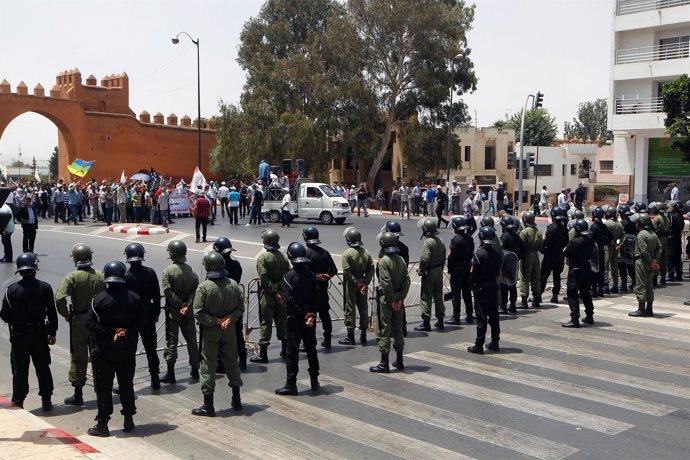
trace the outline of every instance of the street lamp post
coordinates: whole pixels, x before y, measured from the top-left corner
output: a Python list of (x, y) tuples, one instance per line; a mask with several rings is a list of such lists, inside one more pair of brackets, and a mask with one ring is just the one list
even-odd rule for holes
[(183, 34), (188, 36), (192, 43), (196, 45), (197, 49), (197, 100), (198, 104), (197, 119), (198, 141), (198, 168), (200, 172), (202, 168), (201, 141), (201, 126), (200, 103), (200, 67), (199, 44), (199, 39), (193, 39), (188, 33), (184, 32), (180, 32), (176, 37), (172, 38), (172, 44), (179, 44), (179, 36)]
[(457, 58), (461, 57), (461, 54), (457, 54), (451, 61), (450, 65), (451, 69), (450, 100), (449, 117), (448, 138), (447, 161), (447, 172), (446, 185), (447, 193), (449, 193), (450, 179), (450, 162), (452, 147), (452, 137), (453, 115), (453, 104), (454, 82), (454, 62)]

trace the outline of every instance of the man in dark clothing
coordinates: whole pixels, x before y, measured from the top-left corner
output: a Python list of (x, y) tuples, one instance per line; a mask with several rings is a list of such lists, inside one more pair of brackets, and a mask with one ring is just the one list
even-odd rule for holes
[[(211, 206), (207, 198), (202, 194), (198, 194), (194, 211), (195, 221), (196, 243), (201, 243), (200, 236), (203, 236), (203, 242), (206, 242), (208, 221)], [(202, 227), (203, 231), (202, 235), (200, 235), (200, 227)]]
[(15, 215), (17, 220), (21, 222), (23, 233), (23, 243), (22, 241), (23, 252), (34, 252), (34, 246), (38, 225), (38, 217), (31, 203), (31, 197), (27, 194), (23, 199), (24, 206), (17, 211)]
[[(593, 325), (593, 303), (590, 291), (592, 271), (591, 266), (591, 260), (594, 249), (594, 242), (588, 232), (588, 225), (584, 219), (580, 219), (575, 222), (574, 227), (576, 234), (565, 249), (564, 253), (568, 260), (567, 296), (571, 317), (570, 321), (561, 326), (575, 329), (580, 327), (579, 299), (581, 298), (585, 307), (585, 318), (583, 323)], [(600, 271), (603, 271), (603, 266), (600, 266)]]
[(486, 348), (495, 352), (499, 351), (500, 328), (497, 297), (496, 292), (498, 285), (497, 279), (500, 271), (501, 263), (501, 255), (494, 250), (495, 240), (495, 230), (491, 227), (482, 227), (479, 232), (479, 239), (482, 247), (473, 256), (470, 272), (470, 279), (475, 297), (476, 305), (475, 313), (477, 318), (477, 337), (473, 346), (468, 347), (468, 353), (483, 354), (487, 323), (491, 326), (491, 341)]
[(139, 332), (146, 319), (139, 296), (127, 288), (125, 283), (126, 267), (122, 262), (114, 261), (104, 266), (103, 273), (106, 289), (94, 297), (91, 308), (86, 317), (86, 328), (92, 332), (91, 341), (91, 354), (98, 409), (95, 426), (86, 430), (90, 436), (109, 437), (108, 422), (113, 411), (112, 390), (115, 375), (120, 387), (120, 399), (123, 407), (121, 412), (124, 417), (124, 431), (128, 432), (134, 429), (133, 416), (136, 412), (133, 384), (136, 362), (136, 352)]
[(625, 204), (620, 206), (619, 213), (625, 234), (619, 257), (619, 270), (621, 281), (620, 291), (628, 293), (628, 275), (632, 281), (632, 285), (634, 288), (635, 278), (635, 274), (633, 262), (635, 243), (633, 236), (637, 236), (636, 224), (630, 220), (630, 216), (633, 215), (629, 205)]
[(580, 183), (578, 187), (575, 192), (575, 205), (578, 210), (582, 210), (583, 203), (585, 196), (586, 191), (583, 183)]
[(444, 222), (447, 229), (449, 221), (443, 218), (445, 211), (446, 207), (448, 203), (448, 195), (444, 192), (440, 185), (438, 185), (437, 188), (436, 198), (437, 202), (436, 212), (437, 220), (437, 228), (440, 228), (441, 222)]
[(604, 212), (601, 207), (596, 207), (592, 213), (592, 223), (590, 227), (591, 239), (597, 244), (599, 256), (599, 272), (592, 276), (592, 297), (604, 297), (605, 272), (604, 268), (605, 258), (605, 248), (612, 240), (611, 234), (607, 227), (603, 222)]
[(461, 301), (464, 297), (466, 312), (466, 322), (470, 324), (473, 322), (473, 308), (471, 288), (469, 278), (471, 262), (474, 252), (474, 242), (472, 237), (467, 234), (467, 222), (465, 218), (461, 217), (454, 217), (452, 220), (452, 226), (456, 234), (450, 242), (448, 260), (448, 270), (450, 274), (450, 284), (452, 299), (453, 312), (448, 324), (461, 324)]
[(682, 273), (683, 269), (682, 254), (682, 233), (684, 229), (684, 218), (682, 212), (682, 203), (679, 201), (672, 201), (670, 205), (671, 211), (668, 216), (670, 221), (670, 232), (667, 239), (669, 252), (668, 265), (668, 273), (669, 281), (682, 281), (683, 278)]
[(11, 400), (17, 406), (23, 408), (24, 400), (29, 391), (29, 364), (32, 360), (38, 381), (43, 411), (50, 411), (52, 407), (51, 397), (54, 389), (50, 366), (50, 354), (49, 345), (56, 344), (57, 316), (52, 287), (48, 284), (35, 278), (38, 261), (33, 253), (24, 253), (17, 258), (17, 272), (23, 278), (9, 286), (3, 296), (0, 318), (9, 324), (11, 348), (10, 358), (13, 377), (13, 390)]
[(277, 395), (297, 395), (296, 379), (298, 374), (299, 348), (300, 342), (304, 342), (308, 359), (311, 388), (312, 391), (318, 391), (320, 386), (318, 381), (319, 365), (316, 349), (315, 321), (318, 308), (316, 303), (318, 287), (317, 279), (308, 266), (309, 262), (306, 249), (301, 243), (290, 243), (287, 249), (288, 258), (294, 267), (286, 273), (283, 279), (286, 309), (287, 313), (287, 341), (286, 360), (287, 376), (285, 385), (281, 388), (274, 390)]
[(504, 209), (504, 204), (505, 190), (503, 182), (499, 182), (498, 187), (496, 191), (496, 200), (497, 210), (500, 211)]
[(541, 263), (540, 276), (541, 274), (541, 293), (544, 293), (549, 276), (553, 273), (552, 281), (553, 285), (552, 296), (550, 300), (551, 303), (558, 303), (558, 297), (561, 287), (561, 276), (564, 266), (564, 257), (563, 252), (569, 241), (567, 225), (567, 216), (564, 210), (558, 206), (551, 209), (551, 216), (553, 223), (548, 226), (545, 233), (543, 247), (541, 252), (544, 256)]
[[(502, 229), (502, 234), (500, 240), (503, 250), (513, 252), (518, 258), (518, 260), (523, 260), (525, 250), (525, 246), (519, 234), (519, 221), (513, 216), (507, 215), (502, 217), (500, 222)], [(500, 283), (501, 297), (501, 311), (505, 314), (509, 312), (516, 313), (517, 309), (516, 305), (517, 297), (517, 284), (511, 285)], [(508, 308), (508, 301), (511, 302)]]
[(331, 349), (332, 324), (330, 313), (329, 295), (328, 290), (330, 279), (337, 274), (337, 268), (330, 253), (325, 249), (319, 246), (319, 233), (317, 227), (308, 227), (303, 230), (302, 234), (306, 244), (307, 257), (310, 261), (309, 268), (315, 276), (319, 287), (316, 299), (316, 303), (320, 320), (323, 328), (323, 337), (322, 346), (327, 349)]

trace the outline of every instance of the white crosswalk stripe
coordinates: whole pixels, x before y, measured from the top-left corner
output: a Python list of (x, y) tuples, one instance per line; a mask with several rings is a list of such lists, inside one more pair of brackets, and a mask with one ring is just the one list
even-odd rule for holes
[[(620, 433), (633, 427), (634, 425), (604, 417), (587, 413), (577, 410), (566, 408), (516, 395), (502, 392), (456, 380), (426, 373), (391, 373), (381, 375), (436, 390), (508, 408), (525, 413), (571, 425), (611, 435)], [(368, 371), (368, 364), (352, 366), (358, 370)]]
[[(507, 369), (495, 366), (432, 352), (422, 351), (410, 354), (409, 357), (427, 362), (484, 375), (566, 395), (583, 398), (601, 403), (620, 407), (629, 410), (656, 416), (666, 415), (677, 410), (677, 408), (641, 400), (582, 385), (560, 381), (519, 371)], [(448, 347), (465, 350), (469, 344), (455, 344)]]
[(648, 337), (651, 333), (655, 339), (662, 339), (675, 342), (680, 342), (690, 344), (690, 335), (684, 332), (653, 331), (653, 333), (648, 329), (616, 324), (617, 325), (599, 325), (598, 328), (605, 330)]
[[(421, 403), (345, 381), (337, 378), (320, 376), (321, 385), (336, 385), (343, 388), (333, 396), (340, 397), (417, 421), (463, 435), (476, 440), (486, 442), (537, 458), (545, 460), (556, 460), (564, 458), (578, 451), (580, 449), (566, 445), (553, 442), (528, 434), (469, 417), (440, 408)], [(305, 386), (310, 382), (304, 381)]]
[[(658, 308), (660, 307), (654, 303), (654, 312), (657, 319), (665, 320), (667, 318), (679, 319), (686, 320), (690, 320), (690, 313), (684, 310), (673, 308)], [(612, 309), (618, 311), (627, 312), (631, 311), (629, 306), (617, 304), (613, 304), (608, 306), (604, 308), (605, 310)]]

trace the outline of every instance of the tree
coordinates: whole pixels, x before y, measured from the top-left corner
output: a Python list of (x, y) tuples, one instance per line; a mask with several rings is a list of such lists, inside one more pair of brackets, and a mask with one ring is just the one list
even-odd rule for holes
[(663, 101), (663, 109), (666, 113), (665, 126), (672, 140), (671, 147), (682, 152), (684, 161), (690, 162), (690, 79), (687, 74), (683, 74), (682, 76), (675, 80), (664, 85), (662, 93)]
[(572, 122), (564, 122), (564, 138), (571, 139), (577, 138), (587, 140), (603, 142), (613, 139), (613, 133), (607, 129), (607, 100), (604, 98), (600, 98), (593, 101), (580, 103), (578, 109), (578, 119), (573, 118)]
[[(415, 176), (421, 177), (430, 174), (437, 177), (440, 171), (446, 168), (448, 145), (448, 136), (447, 129), (438, 126), (427, 118), (417, 122), (404, 123), (396, 126), (396, 132), (400, 141), (405, 161), (414, 170)], [(457, 137), (453, 135), (451, 150), (451, 168), (461, 169), (461, 149)]]
[[(376, 94), (379, 111), (382, 117), (382, 133), (377, 151), (367, 177), (367, 185), (373, 190), (374, 182), (389, 149), (392, 129), (397, 121), (406, 119), (411, 113), (423, 110), (438, 111), (448, 96), (449, 86), (458, 96), (476, 88), (476, 78), (471, 60), (466, 35), (474, 18), (474, 6), (466, 6), (464, 1), (454, 0), (348, 0), (347, 5), (347, 15), (344, 19), (350, 27), (343, 27), (343, 31), (354, 31), (355, 35), (341, 34), (342, 52), (347, 55), (361, 56), (367, 81)], [(451, 83), (451, 65), (455, 66), (454, 78)]]
[(53, 177), (57, 177), (58, 175), (58, 148), (59, 147), (55, 146), (53, 151), (49, 160), (49, 174)]
[[(524, 145), (537, 146), (550, 146), (556, 138), (557, 134), (557, 127), (555, 118), (551, 117), (547, 109), (542, 108), (538, 108), (527, 111), (525, 118)], [(521, 110), (510, 117), (503, 128), (515, 129), (515, 138), (516, 142), (520, 142), (520, 135), (522, 114)]]
[(494, 122), (491, 126), (493, 128), (499, 129), (500, 130), (509, 129), (508, 124), (509, 120), (499, 119)]

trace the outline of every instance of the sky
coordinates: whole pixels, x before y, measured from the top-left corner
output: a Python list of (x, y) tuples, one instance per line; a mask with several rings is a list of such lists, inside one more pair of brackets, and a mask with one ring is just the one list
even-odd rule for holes
[[(163, 1), (129, 0), (68, 1), (64, 0), (0, 0), (0, 80), (7, 79), (14, 91), (20, 80), (25, 82), (31, 95), (37, 83), (41, 83), (48, 94), (59, 72), (78, 67), (84, 81), (91, 73), (99, 81), (106, 75), (127, 72), (130, 80), (130, 107), (137, 115), (142, 112), (196, 116), (196, 47), (185, 35), (177, 46), (171, 43), (171, 38), (183, 31), (200, 40), (202, 118), (217, 115), (219, 101), (238, 103), (246, 75), (236, 61), (241, 32), (245, 23), (259, 13), (263, 0), (167, 0)], [(475, 0), (476, 16), (468, 41), (478, 80), (477, 91), (463, 96), (475, 124), (480, 128), (519, 111), (528, 94), (544, 93), (544, 105), (556, 119), (559, 128), (576, 116), (578, 103), (608, 96), (613, 0)], [(41, 115), (26, 113), (12, 121), (0, 138), (0, 164), (8, 164), (17, 159), (20, 148), (23, 161), (47, 161), (57, 141), (57, 127)]]

